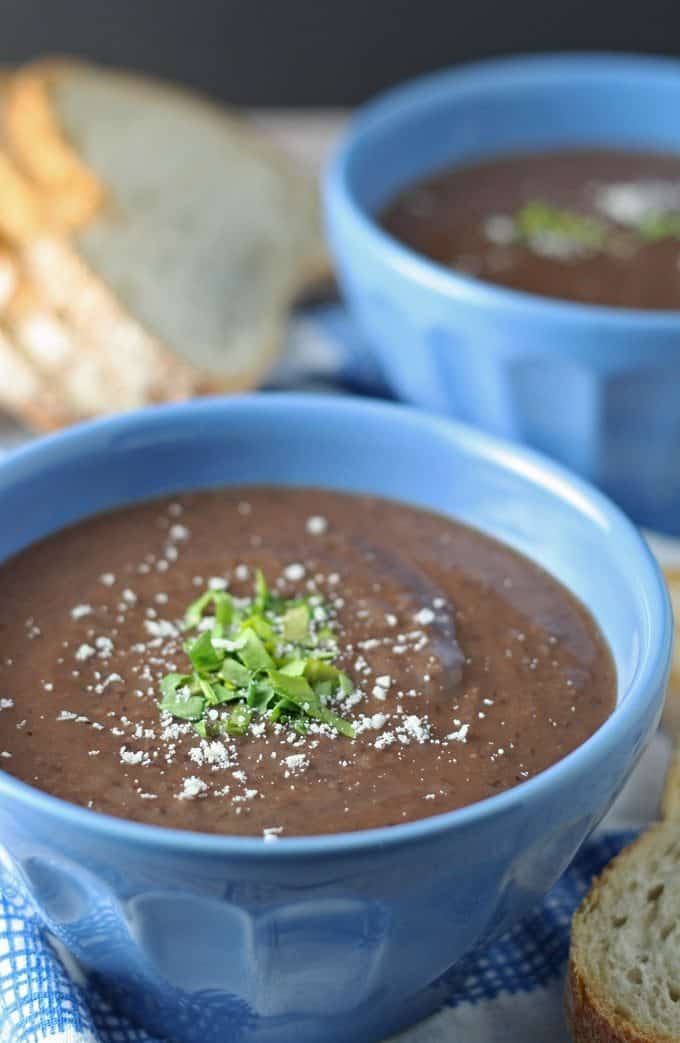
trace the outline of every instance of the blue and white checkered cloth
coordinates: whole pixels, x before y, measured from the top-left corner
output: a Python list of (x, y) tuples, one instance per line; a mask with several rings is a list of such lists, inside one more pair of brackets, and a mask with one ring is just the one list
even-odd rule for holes
[[(663, 738), (656, 738), (657, 748), (643, 761), (623, 800), (624, 810), (584, 848), (542, 905), (497, 943), (471, 956), (452, 976), (450, 998), (441, 1012), (398, 1037), (402, 1043), (521, 1043), (549, 1040), (553, 1043), (566, 1043), (567, 1037), (562, 1008), (562, 982), (567, 954), (570, 917), (595, 875), (654, 813), (667, 753)], [(117, 1013), (57, 945), (16, 893), (5, 892), (0, 899), (0, 1043), (161, 1043)], [(295, 387), (387, 394), (380, 375), (340, 307), (332, 307), (294, 322), (288, 353), (271, 380), (272, 388)], [(23, 438), (19, 429), (0, 427), (0, 449)]]

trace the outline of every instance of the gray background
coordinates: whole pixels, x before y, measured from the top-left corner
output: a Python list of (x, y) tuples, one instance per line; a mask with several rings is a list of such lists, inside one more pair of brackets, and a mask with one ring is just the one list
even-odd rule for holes
[(68, 52), (163, 75), (192, 84), (228, 101), (252, 105), (340, 105), (358, 102), (382, 87), (419, 72), (471, 58), (504, 53), (550, 49), (598, 49), (680, 53), (680, 0), (464, 0), (192, 0), (0, 0), (0, 61), (20, 61), (42, 52)]

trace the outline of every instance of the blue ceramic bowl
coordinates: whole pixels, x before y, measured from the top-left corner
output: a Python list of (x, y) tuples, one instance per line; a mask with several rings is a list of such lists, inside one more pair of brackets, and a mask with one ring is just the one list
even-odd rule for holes
[(680, 151), (680, 63), (671, 60), (629, 57), (567, 55), (492, 61), (430, 76), (393, 91), (363, 109), (352, 124), (326, 175), (325, 200), (328, 234), (347, 302), (376, 350), (388, 381), (402, 399), (474, 424), (494, 434), (531, 444), (598, 484), (642, 525), (680, 535), (680, 312), (646, 312), (555, 301), (499, 287), (444, 268), (400, 244), (380, 229), (374, 215), (405, 185), (440, 168), (524, 150), (545, 150), (572, 146), (625, 147)]
[(446, 512), (506, 541), (550, 570), (590, 607), (610, 643), (618, 671), (619, 703), (611, 718), (580, 748), (530, 782), (475, 805), (410, 824), (352, 834), (280, 840), (194, 834), (125, 822), (52, 798), (0, 772), (0, 861), (5, 887), (33, 904), (47, 925), (126, 1011), (155, 1034), (189, 1043), (369, 1043), (432, 1012), (445, 998), (452, 969), (466, 952), (516, 921), (549, 889), (619, 791), (658, 722), (669, 662), (671, 625), (666, 590), (652, 557), (630, 523), (606, 499), (549, 463), (459, 426), (394, 406), (315, 396), (264, 395), (170, 406), (93, 423), (32, 444), (0, 461), (0, 559), (70, 522), (106, 508), (182, 489), (233, 483), (309, 484), (386, 495)]

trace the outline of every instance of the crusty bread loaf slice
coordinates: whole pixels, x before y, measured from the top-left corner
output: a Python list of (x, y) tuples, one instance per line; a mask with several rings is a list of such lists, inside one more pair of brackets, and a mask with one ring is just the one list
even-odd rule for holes
[(4, 82), (7, 104), (4, 120), (5, 138), (12, 152), (24, 165), (26, 174), (43, 193), (52, 223), (61, 228), (76, 227), (85, 223), (96, 214), (105, 197), (104, 187), (93, 173), (80, 159), (77, 153), (64, 139), (49, 97), (53, 77), (58, 76), (60, 65), (55, 62), (20, 68)]
[(661, 804), (661, 813), (664, 820), (680, 822), (680, 749), (676, 747), (666, 776)]
[[(42, 189), (71, 200), (62, 207), (54, 203), (49, 214), (68, 210), (80, 189), (87, 201), (97, 192), (80, 188), (82, 169), (91, 172), (105, 202), (74, 234), (75, 258), (68, 242), (55, 236), (24, 240), (25, 266), (38, 292), (102, 353), (115, 356), (125, 381), (120, 407), (201, 390), (238, 390), (254, 386), (274, 361), (282, 344), (288, 310), (296, 294), (327, 267), (320, 231), (316, 186), (244, 125), (192, 93), (135, 76), (71, 62), (40, 62), (21, 71), (10, 86), (3, 125), (15, 159)], [(97, 296), (97, 309), (104, 303), (104, 319), (88, 305)], [(75, 167), (63, 157), (78, 153)]]
[(664, 573), (668, 587), (672, 606), (675, 624), (675, 638), (671, 671), (664, 709), (662, 724), (666, 732), (676, 739), (680, 739), (680, 569), (677, 564), (671, 565), (664, 563)]
[(680, 1036), (680, 826), (677, 822), (657, 824), (623, 852), (602, 872), (573, 918), (567, 992), (567, 1007), (574, 1043), (677, 1043)]
[(35, 371), (30, 362), (10, 339), (4, 330), (0, 327), (0, 410), (12, 416), (21, 423), (29, 426), (38, 431), (51, 431), (72, 421), (72, 416), (64, 410), (60, 395), (54, 393), (43, 378)]
[(100, 364), (96, 355), (39, 296), (23, 272), (18, 272), (16, 289), (6, 306), (3, 319), (5, 329), (31, 366), (48, 381), (50, 387), (61, 397), (63, 416), (70, 422), (110, 412), (112, 407), (112, 377)]
[(7, 314), (18, 283), (17, 268), (8, 251), (0, 251), (0, 410), (13, 416), (21, 422), (29, 424), (39, 430), (48, 430), (61, 426), (71, 418), (64, 407), (62, 397), (51, 388), (49, 383), (36, 369), (6, 328)]
[[(19, 292), (6, 318), (14, 341), (18, 339), (30, 360), (42, 371), (46, 367), (51, 380), (50, 398), (62, 402), (58, 414), (63, 425), (96, 414), (141, 406), (157, 400), (188, 396), (206, 389), (206, 376), (182, 361), (143, 328), (77, 254), (46, 204), (45, 193), (26, 179), (6, 154), (0, 153), (0, 237), (13, 247), (13, 263), (18, 273)], [(24, 421), (35, 427), (35, 413)], [(36, 416), (46, 416), (42, 408)]]

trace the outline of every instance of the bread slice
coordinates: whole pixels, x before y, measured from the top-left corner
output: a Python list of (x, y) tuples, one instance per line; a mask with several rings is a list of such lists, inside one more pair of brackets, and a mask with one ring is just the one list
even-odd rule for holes
[[(32, 363), (50, 378), (50, 399), (59, 402), (60, 425), (98, 414), (142, 406), (156, 400), (188, 396), (206, 389), (205, 376), (178, 359), (131, 317), (107, 287), (89, 271), (54, 218), (54, 209), (47, 205), (44, 192), (28, 181), (6, 154), (0, 152), (0, 238), (11, 245), (18, 289), (5, 319), (16, 347), (17, 340), (27, 356), (21, 368)], [(47, 415), (43, 409), (22, 419), (31, 426)], [(56, 281), (42, 280), (43, 269), (59, 272)], [(7, 248), (0, 248), (6, 263), (8, 256)], [(55, 426), (50, 413), (47, 426)]]
[(100, 364), (95, 354), (74, 333), (55, 311), (42, 301), (24, 273), (18, 272), (15, 290), (6, 306), (3, 321), (4, 328), (37, 374), (41, 374), (62, 400), (62, 415), (70, 422), (110, 412), (112, 407), (111, 381), (107, 372)]
[(678, 1043), (680, 1033), (680, 822), (658, 823), (616, 858), (596, 881), (573, 918), (567, 990), (567, 1008), (574, 1043)]
[[(113, 358), (123, 386), (115, 388), (117, 408), (203, 391), (240, 390), (254, 386), (274, 361), (282, 345), (288, 311), (297, 293), (328, 268), (321, 238), (316, 185), (290, 167), (282, 156), (241, 123), (192, 93), (131, 75), (73, 62), (41, 62), (23, 69), (10, 84), (3, 125), (13, 156), (37, 187), (51, 195), (47, 225), (60, 227), (54, 215), (79, 212), (74, 200), (80, 192), (84, 201), (70, 241), (55, 235), (22, 238), (26, 272), (40, 294), (100, 355)], [(77, 227), (96, 197), (101, 205), (82, 227)], [(83, 188), (82, 170), (93, 175)]]
[(11, 150), (21, 161), (27, 175), (45, 196), (51, 224), (66, 229), (83, 225), (94, 216), (103, 203), (106, 191), (93, 172), (86, 167), (72, 147), (64, 140), (50, 101), (52, 78), (59, 75), (59, 63), (41, 63), (22, 68), (6, 80), (5, 94), (8, 102), (4, 118), (5, 137)]
[(7, 315), (11, 300), (16, 291), (18, 276), (16, 265), (6, 251), (0, 253), (0, 409), (23, 423), (27, 423), (39, 430), (49, 430), (63, 425), (70, 418), (66, 415), (60, 394), (54, 392), (47, 381), (35, 368), (17, 343), (13, 339), (6, 328)]
[(675, 738), (680, 738), (680, 568), (676, 565), (665, 564), (664, 573), (669, 591), (675, 623), (675, 637), (671, 670), (662, 723), (665, 730)]
[(676, 747), (665, 781), (661, 804), (661, 815), (664, 820), (680, 822), (680, 748)]

